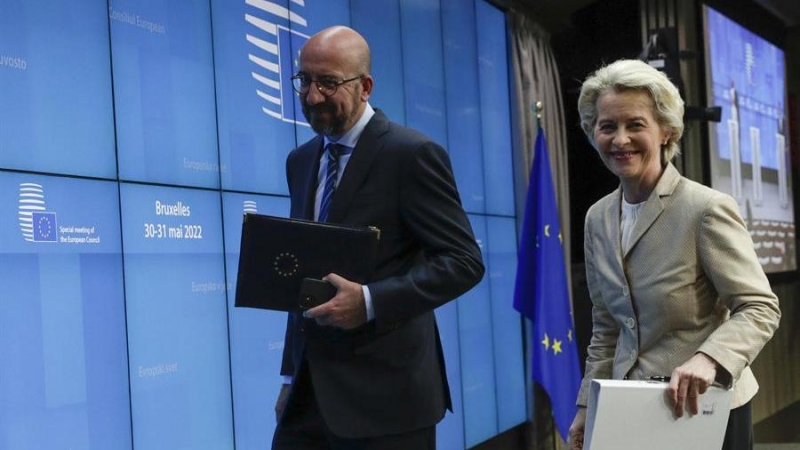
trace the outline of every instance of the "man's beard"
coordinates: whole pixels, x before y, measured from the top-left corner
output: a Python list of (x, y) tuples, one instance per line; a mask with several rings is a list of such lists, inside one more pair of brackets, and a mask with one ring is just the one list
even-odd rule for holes
[[(329, 136), (339, 136), (345, 132), (344, 128), (349, 117), (336, 115), (335, 106), (325, 103), (321, 103), (312, 107), (302, 101), (302, 111), (304, 116), (313, 130), (317, 133)], [(320, 112), (327, 113), (328, 121), (320, 118)]]

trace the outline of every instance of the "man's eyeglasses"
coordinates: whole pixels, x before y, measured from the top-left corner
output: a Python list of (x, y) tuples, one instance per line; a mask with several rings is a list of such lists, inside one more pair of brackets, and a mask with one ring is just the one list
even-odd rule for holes
[(335, 78), (325, 77), (318, 79), (313, 79), (308, 74), (299, 73), (291, 77), (293, 87), (295, 91), (302, 95), (306, 95), (308, 92), (312, 83), (316, 84), (318, 90), (323, 96), (328, 97), (333, 96), (337, 91), (338, 87), (346, 83), (362, 78), (364, 75), (359, 75), (352, 78), (337, 81)]

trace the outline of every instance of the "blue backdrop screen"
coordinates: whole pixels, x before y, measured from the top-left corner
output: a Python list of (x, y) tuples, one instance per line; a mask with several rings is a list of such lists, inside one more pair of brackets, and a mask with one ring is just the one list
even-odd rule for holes
[(0, 5), (0, 130), (0, 167), (54, 173), (113, 178), (116, 174), (107, 10), (105, 0), (80, 0), (43, 5), (22, 0), (1, 0)]
[(219, 449), (233, 446), (226, 311), (226, 286), (224, 270), (220, 200), (219, 193), (182, 188), (121, 184), (122, 222), (125, 270), (131, 400), (135, 442), (147, 448)]
[(170, 1), (152, 0), (139, 1), (113, 0), (110, 4), (111, 48), (113, 56), (114, 94), (116, 109), (117, 146), (121, 179), (209, 187), (219, 187), (219, 162), (216, 140), (216, 122), (209, 5), (207, 1), (189, 0)]
[[(233, 401), (237, 448), (261, 448), (271, 442), (274, 422), (273, 417), (265, 417), (263, 413), (253, 413), (275, 404), (278, 392), (275, 388), (276, 377), (280, 372), (285, 335), (286, 313), (246, 308), (235, 308), (232, 301), (228, 304)], [(247, 212), (283, 217), (288, 217), (290, 204), (287, 197), (268, 196), (252, 194), (224, 193), (223, 200), (227, 277), (227, 290), (232, 295), (236, 290), (243, 214)]]
[(790, 133), (787, 118), (785, 56), (783, 50), (712, 8), (704, 6), (706, 45), (707, 92), (709, 103), (720, 107), (722, 111), (720, 123), (711, 122), (709, 131), (711, 182), (712, 187), (730, 194), (736, 199), (752, 233), (758, 258), (767, 273), (797, 270), (793, 189), (789, 144)]
[(436, 311), (455, 408), (437, 427), (439, 448), (469, 448), (527, 419), (521, 320), (511, 307), (516, 255), (505, 16), (483, 0), (242, 0), (234, 2), (218, 0), (80, 0), (41, 8), (22, 0), (0, 0), (0, 219), (0, 424), (0, 448), (149, 449), (268, 449), (275, 423), (273, 408), (282, 380), (279, 373), (284, 345), (285, 313), (233, 307), (243, 212), (287, 216), (289, 207), (284, 160), (291, 149), (314, 136), (301, 112), (289, 79), (297, 70), (297, 53), (309, 36), (333, 24), (348, 24), (363, 34), (371, 45), (375, 90), (369, 102), (397, 122), (419, 129), (448, 149), (460, 194), (483, 252), (488, 275), (473, 291)]
[(11, 449), (67, 448), (131, 448), (131, 436), (126, 347), (126, 329), (119, 213), (118, 187), (115, 182), (53, 177), (22, 173), (0, 172), (0, 334), (0, 447)]

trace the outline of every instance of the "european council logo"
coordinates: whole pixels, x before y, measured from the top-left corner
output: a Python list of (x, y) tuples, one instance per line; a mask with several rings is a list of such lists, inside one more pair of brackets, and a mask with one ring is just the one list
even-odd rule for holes
[(243, 203), (243, 212), (246, 213), (251, 213), (255, 214), (258, 213), (257, 204), (257, 202), (253, 200), (245, 200)]
[(245, 21), (254, 27), (245, 37), (253, 46), (248, 54), (249, 59), (255, 66), (251, 74), (257, 84), (256, 93), (263, 101), (262, 112), (275, 119), (300, 125), (309, 126), (302, 116), (298, 99), (292, 90), (291, 76), (297, 71), (299, 50), (308, 39), (307, 35), (294, 30), (299, 27), (307, 29), (308, 22), (297, 10), (301, 12), (305, 6), (305, 0), (291, 0), (292, 10), (268, 0), (245, 0), (246, 4), (252, 8), (253, 14), (245, 13)]
[(57, 228), (56, 213), (46, 211), (44, 192), (41, 185), (33, 183), (20, 183), (20, 188), (18, 213), (21, 232), (25, 240), (31, 242), (57, 242)]

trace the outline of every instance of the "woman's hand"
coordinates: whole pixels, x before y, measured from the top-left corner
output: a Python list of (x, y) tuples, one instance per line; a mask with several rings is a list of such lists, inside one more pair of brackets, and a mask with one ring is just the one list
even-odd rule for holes
[(674, 408), (675, 417), (681, 418), (688, 402), (689, 411), (693, 415), (698, 414), (699, 406), (699, 396), (705, 393), (709, 386), (714, 382), (717, 372), (718, 364), (714, 359), (703, 353), (697, 353), (685, 363), (673, 370), (667, 393)]
[(571, 425), (568, 432), (568, 441), (567, 443), (570, 450), (581, 450), (583, 447), (584, 434), (586, 418), (586, 407), (579, 407), (577, 412)]

